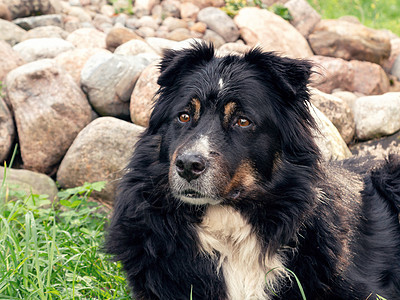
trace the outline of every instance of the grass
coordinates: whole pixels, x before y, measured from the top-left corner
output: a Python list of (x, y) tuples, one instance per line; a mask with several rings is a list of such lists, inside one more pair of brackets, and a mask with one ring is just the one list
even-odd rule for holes
[(400, 13), (400, 5), (398, 0), (307, 0), (322, 16), (325, 19), (335, 19), (345, 15), (352, 15), (357, 17), (365, 26), (377, 29), (388, 29), (400, 36), (400, 23), (399, 19)]
[(52, 203), (46, 195), (25, 194), (11, 189), (3, 179), (0, 188), (0, 299), (131, 299), (120, 265), (110, 261), (110, 258), (101, 251), (107, 217), (101, 206), (88, 200), (92, 191), (99, 190), (105, 185), (101, 182), (86, 185), (77, 188), (61, 191), (58, 195), (60, 200)]

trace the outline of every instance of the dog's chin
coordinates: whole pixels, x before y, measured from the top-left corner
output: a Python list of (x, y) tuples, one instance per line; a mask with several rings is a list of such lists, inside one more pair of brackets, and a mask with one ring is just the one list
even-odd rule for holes
[(207, 204), (211, 205), (215, 205), (220, 203), (223, 201), (220, 199), (214, 199), (216, 198), (206, 196), (194, 191), (186, 191), (188, 192), (179, 193), (175, 194), (175, 197), (181, 201), (185, 203), (191, 204), (194, 205), (207, 205)]

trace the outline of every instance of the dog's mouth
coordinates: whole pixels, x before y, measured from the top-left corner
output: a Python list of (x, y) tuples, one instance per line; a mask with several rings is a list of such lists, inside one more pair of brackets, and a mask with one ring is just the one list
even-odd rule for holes
[(179, 195), (185, 197), (194, 199), (207, 198), (205, 195), (197, 191), (189, 189), (179, 193)]
[(214, 198), (216, 197), (211, 197), (200, 192), (192, 189), (189, 189), (182, 191), (175, 194), (177, 198), (186, 203), (197, 205), (212, 204), (217, 204), (221, 202), (223, 200), (219, 199)]

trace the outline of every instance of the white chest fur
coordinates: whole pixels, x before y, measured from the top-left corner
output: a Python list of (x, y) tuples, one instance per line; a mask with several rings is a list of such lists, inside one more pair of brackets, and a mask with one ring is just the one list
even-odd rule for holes
[(240, 213), (229, 207), (217, 205), (209, 207), (204, 218), (202, 223), (197, 227), (200, 243), (200, 251), (217, 258), (216, 253), (219, 253), (218, 271), (222, 271), (226, 283), (229, 300), (246, 300), (271, 299), (272, 291), (278, 291), (280, 279), (287, 276), (286, 270), (284, 269), (282, 259), (279, 254), (275, 254), (269, 257), (263, 253), (258, 239), (251, 226)]

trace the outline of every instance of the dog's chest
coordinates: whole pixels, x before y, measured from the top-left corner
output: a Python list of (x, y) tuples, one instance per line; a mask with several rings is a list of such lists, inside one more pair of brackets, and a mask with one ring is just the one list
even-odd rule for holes
[(224, 277), (227, 289), (227, 295), (229, 300), (271, 299), (269, 290), (278, 290), (280, 279), (286, 276), (281, 257), (276, 253), (272, 257), (267, 257), (262, 251), (258, 238), (254, 233), (251, 226), (243, 217), (240, 213), (229, 207), (221, 206), (210, 206), (207, 211), (202, 222), (197, 229), (200, 243), (199, 247), (201, 252), (209, 255), (214, 259), (218, 259), (218, 272), (222, 272)]

